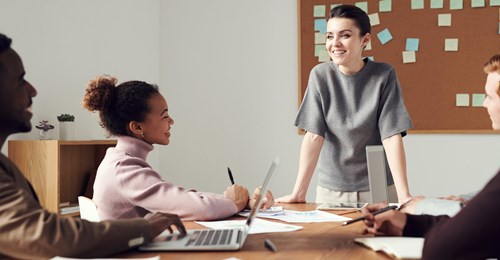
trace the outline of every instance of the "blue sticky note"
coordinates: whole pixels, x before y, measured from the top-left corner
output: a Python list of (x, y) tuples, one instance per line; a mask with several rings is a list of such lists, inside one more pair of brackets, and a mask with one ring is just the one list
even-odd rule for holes
[(490, 6), (500, 6), (500, 0), (490, 0)]
[(440, 9), (444, 7), (444, 5), (443, 0), (431, 0), (430, 7), (432, 9)]
[(393, 39), (393, 38), (390, 32), (386, 27), (385, 29), (378, 33), (377, 35), (382, 45), (386, 44), (389, 41)]
[(419, 39), (417, 38), (407, 38), (406, 43), (406, 51), (418, 51), (419, 45)]
[(314, 18), (315, 17), (325, 17), (326, 10), (326, 6), (324, 5), (315, 5), (313, 11)]
[(391, 12), (392, 10), (392, 0), (381, 0), (379, 3), (379, 12)]
[(314, 29), (315, 31), (319, 31), (321, 33), (326, 33), (326, 26), (327, 24), (326, 19), (315, 19), (314, 24)]
[(471, 2), (471, 6), (472, 8), (485, 7), (485, 0), (472, 0)]
[(463, 9), (463, 0), (450, 0), (450, 10), (459, 10)]
[(411, 8), (412, 10), (419, 9), (424, 9), (424, 1), (422, 0), (411, 0)]
[(364, 11), (366, 12), (364, 13), (368, 13), (368, 2), (356, 2), (355, 5), (356, 6)]

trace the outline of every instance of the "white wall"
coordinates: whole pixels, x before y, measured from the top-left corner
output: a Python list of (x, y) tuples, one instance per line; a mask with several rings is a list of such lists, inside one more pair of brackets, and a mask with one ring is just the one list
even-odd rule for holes
[[(277, 154), (282, 160), (272, 187), (275, 197), (291, 192), (296, 175), (301, 138), (292, 124), (297, 110), (298, 81), (297, 76), (297, 2), (289, 0), (256, 0), (252, 1), (232, 0), (170, 0), (166, 1), (100, 0), (75, 1), (59, 0), (34, 1), (20, 0), (0, 0), (0, 31), (14, 39), (13, 47), (22, 55), (28, 78), (37, 88), (40, 94), (34, 99), (34, 123), (46, 118), (56, 123), (55, 116), (61, 113), (74, 113), (77, 117), (77, 135), (83, 138), (102, 139), (102, 131), (97, 124), (97, 117), (82, 109), (80, 103), (86, 83), (96, 75), (105, 73), (117, 76), (120, 81), (139, 79), (158, 83), (170, 106), (170, 112), (175, 121), (170, 146), (157, 148), (149, 160), (166, 178), (180, 185), (220, 193), (229, 183), (225, 168), (230, 165), (238, 183), (254, 187), (260, 183), (271, 161)], [(414, 194), (441, 195), (461, 193), (480, 188), (499, 168), (500, 135), (409, 135), (405, 140), (411, 189)], [(314, 200), (315, 177), (308, 195), (310, 201)], [(35, 132), (27, 135), (17, 135), (12, 138), (38, 138)]]

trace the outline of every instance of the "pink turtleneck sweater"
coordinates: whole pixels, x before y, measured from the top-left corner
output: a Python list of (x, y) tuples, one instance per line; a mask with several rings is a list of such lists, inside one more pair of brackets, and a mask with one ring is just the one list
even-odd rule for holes
[(233, 201), (217, 194), (184, 189), (164, 180), (158, 172), (153, 169), (146, 161), (147, 155), (153, 150), (153, 146), (139, 139), (122, 135), (118, 139), (116, 147), (108, 149), (105, 156), (98, 169), (94, 185), (94, 192), (93, 199), (96, 203), (101, 220), (112, 219), (120, 219), (142, 217), (151, 212), (164, 212), (178, 215), (184, 220), (213, 220), (225, 218), (234, 215), (238, 210)]

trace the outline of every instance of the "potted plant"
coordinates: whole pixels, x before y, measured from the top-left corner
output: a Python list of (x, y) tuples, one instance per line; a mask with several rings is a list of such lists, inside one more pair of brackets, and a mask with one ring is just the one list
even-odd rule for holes
[(60, 138), (62, 140), (72, 140), (74, 139), (75, 127), (75, 122), (74, 124), (75, 119), (74, 115), (68, 114), (61, 114), (60, 116), (56, 116), (59, 122)]
[(49, 130), (54, 129), (54, 126), (50, 124), (49, 123), (47, 120), (41, 120), (37, 126), (34, 126), (38, 129), (40, 129), (40, 133), (39, 135), (41, 140), (49, 140), (51, 139), (51, 135), (49, 131)]

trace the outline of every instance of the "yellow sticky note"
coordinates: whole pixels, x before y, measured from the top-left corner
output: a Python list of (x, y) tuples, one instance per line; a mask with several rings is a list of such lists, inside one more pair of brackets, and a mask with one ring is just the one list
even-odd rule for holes
[(438, 26), (451, 26), (451, 14), (438, 14)]
[(402, 54), (403, 59), (403, 63), (415, 63), (416, 61), (416, 56), (415, 51), (403, 51)]
[(371, 26), (379, 25), (380, 23), (380, 21), (378, 13), (373, 13), (375, 14), (371, 14), (367, 16), (369, 17)]
[(445, 39), (445, 51), (458, 51), (458, 39), (454, 39), (450, 38), (451, 39)]
[(325, 44), (326, 40), (326, 34), (318, 32), (315, 32), (315, 44)]
[(464, 107), (469, 106), (469, 94), (456, 94), (456, 106), (459, 107)]
[(330, 61), (330, 57), (327, 50), (325, 49), (323, 49), (323, 50), (319, 52), (318, 59), (319, 62), (323, 62)]
[(313, 11), (314, 18), (315, 17), (325, 17), (326, 11), (326, 6), (324, 5), (315, 5)]
[(463, 0), (450, 0), (450, 10), (459, 10), (463, 9)]

